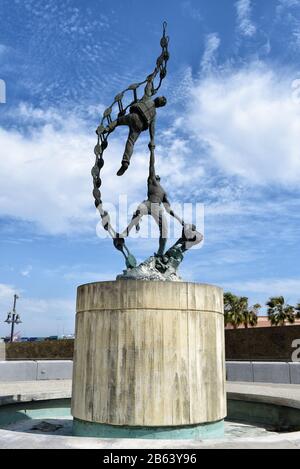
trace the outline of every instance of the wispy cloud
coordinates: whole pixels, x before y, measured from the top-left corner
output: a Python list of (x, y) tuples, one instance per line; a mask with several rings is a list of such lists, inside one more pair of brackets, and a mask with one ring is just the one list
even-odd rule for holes
[(190, 17), (194, 20), (199, 21), (203, 21), (203, 17), (201, 11), (193, 5), (191, 1), (187, 0), (183, 2), (181, 6), (183, 13)]
[(24, 269), (20, 270), (22, 271), (20, 272), (23, 277), (30, 277), (31, 271), (32, 273), (33, 267), (30, 265), (26, 266)]
[(288, 27), (286, 33), (289, 37), (288, 48), (293, 49), (300, 47), (300, 19), (299, 15), (300, 11), (300, 0), (279, 0), (276, 11), (277, 11), (277, 24), (286, 24)]
[(220, 46), (221, 41), (219, 35), (216, 33), (211, 33), (206, 36), (205, 45), (205, 50), (202, 59), (201, 64), (201, 68), (202, 72), (207, 73), (212, 71), (212, 69), (216, 63), (216, 54)]
[(223, 287), (230, 290), (235, 291), (241, 294), (247, 292), (245, 293), (263, 294), (267, 295), (266, 299), (271, 296), (282, 296), (297, 298), (298, 296), (300, 302), (300, 278), (282, 278), (266, 278), (258, 279), (254, 281), (236, 282), (224, 283)]
[(251, 18), (252, 12), (252, 7), (251, 0), (238, 0), (236, 3), (237, 17), (238, 29), (241, 34), (246, 37), (253, 37), (256, 33), (257, 29)]

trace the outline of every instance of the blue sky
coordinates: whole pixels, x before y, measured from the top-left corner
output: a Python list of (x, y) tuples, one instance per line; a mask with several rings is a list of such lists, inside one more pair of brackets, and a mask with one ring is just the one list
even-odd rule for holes
[[(168, 76), (161, 91), (168, 97), (168, 106), (159, 113), (157, 135), (157, 164), (164, 184), (173, 202), (197, 202), (205, 205), (205, 242), (202, 248), (187, 254), (181, 272), (187, 280), (217, 284), (237, 294), (249, 296), (251, 303), (264, 303), (269, 296), (283, 294), (290, 303), (300, 302), (299, 247), (300, 189), (300, 0), (169, 0), (148, 2), (139, 0), (86, 0), (1, 0), (0, 61), (0, 79), (5, 81), (7, 89), (6, 104), (0, 104), (0, 253), (0, 336), (6, 335), (8, 328), (2, 321), (11, 305), (14, 292), (21, 294), (18, 307), (24, 322), (19, 328), (22, 335), (48, 335), (73, 332), (76, 288), (80, 283), (112, 279), (123, 270), (123, 259), (109, 241), (96, 236), (97, 214), (92, 206), (90, 170), (93, 162), (94, 133), (102, 110), (109, 105), (116, 94), (133, 82), (141, 80), (152, 70), (159, 51), (162, 22), (167, 19), (171, 58)], [(130, 169), (122, 179), (114, 177), (122, 156), (125, 134), (121, 131), (114, 137), (105, 166), (103, 189), (106, 201), (115, 203), (120, 194), (127, 194), (130, 204), (144, 199), (147, 172), (147, 136), (140, 139)], [(140, 260), (153, 253), (157, 241), (130, 240), (130, 246)]]

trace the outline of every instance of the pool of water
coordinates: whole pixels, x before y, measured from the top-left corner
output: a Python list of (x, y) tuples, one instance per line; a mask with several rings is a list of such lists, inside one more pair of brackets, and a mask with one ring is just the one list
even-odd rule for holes
[[(27, 433), (50, 435), (72, 436), (72, 427), (73, 421), (71, 416), (63, 418), (57, 417), (42, 419), (32, 419), (22, 420), (12, 424), (6, 425), (5, 430)], [(225, 438), (235, 440), (238, 438), (257, 438), (269, 435), (276, 435), (277, 433), (269, 431), (261, 427), (234, 422), (225, 422)]]
[[(0, 407), (0, 428), (11, 431), (35, 434), (51, 435), (72, 436), (72, 431), (73, 419), (70, 412), (70, 399), (61, 399), (59, 400), (45, 401), (39, 402), (21, 403)], [(225, 421), (225, 439), (235, 440), (239, 438), (257, 438), (272, 435), (278, 435), (278, 433), (270, 430), (261, 426), (230, 421)]]

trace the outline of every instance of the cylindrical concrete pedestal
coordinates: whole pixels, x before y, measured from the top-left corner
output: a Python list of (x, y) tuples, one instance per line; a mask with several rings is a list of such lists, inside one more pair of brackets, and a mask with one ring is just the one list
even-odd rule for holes
[(223, 429), (223, 420), (226, 415), (224, 337), (223, 292), (219, 287), (191, 283), (132, 281), (101, 282), (78, 287), (72, 406), (75, 434), (101, 437), (180, 438), (196, 438), (215, 437), (221, 434)]

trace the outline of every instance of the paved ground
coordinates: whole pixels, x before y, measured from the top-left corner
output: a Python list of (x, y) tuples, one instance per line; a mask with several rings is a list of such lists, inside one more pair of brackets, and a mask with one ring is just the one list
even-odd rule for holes
[[(255, 433), (247, 438), (237, 434), (237, 439), (233, 439), (232, 435), (222, 440), (200, 441), (134, 440), (122, 440), (81, 438), (58, 435), (49, 435), (26, 433), (15, 431), (0, 430), (0, 448), (46, 448), (55, 449), (62, 448), (67, 449), (76, 448), (85, 449), (89, 448), (104, 449), (144, 448), (149, 449), (203, 449), (207, 448), (218, 449), (233, 449), (244, 448), (257, 449), (261, 448), (272, 449), (300, 449), (300, 432), (284, 434), (268, 433)], [(66, 398), (71, 396), (71, 381), (35, 381), (33, 382), (0, 383), (0, 405), (12, 402), (18, 402), (34, 400), (41, 400), (53, 398)], [(228, 392), (236, 398), (248, 398), (271, 402), (300, 408), (300, 385), (286, 385), (247, 383), (228, 383), (227, 388)], [(239, 432), (245, 431), (239, 426), (234, 431)]]
[(71, 380), (56, 380), (52, 381), (47, 380), (43, 381), (5, 382), (0, 382), (0, 396), (23, 395), (35, 393), (56, 392), (63, 392), (68, 393), (71, 397), (71, 387), (72, 383)]
[(48, 381), (44, 381), (8, 382), (0, 383), (0, 406), (3, 405), (15, 402), (23, 402), (52, 399), (67, 398), (71, 397), (72, 380), (62, 380)]

